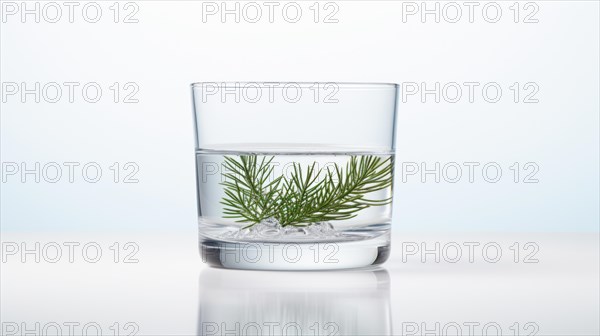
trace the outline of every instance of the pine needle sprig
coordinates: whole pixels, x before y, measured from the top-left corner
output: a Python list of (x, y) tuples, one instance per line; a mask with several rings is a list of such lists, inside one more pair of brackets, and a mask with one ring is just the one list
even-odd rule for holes
[(252, 223), (248, 227), (270, 217), (276, 218), (282, 226), (305, 226), (315, 222), (344, 220), (356, 217), (358, 212), (372, 206), (381, 206), (391, 203), (391, 197), (383, 199), (367, 199), (366, 195), (392, 186), (393, 164), (391, 156), (386, 159), (373, 155), (352, 156), (344, 169), (335, 164), (333, 168), (317, 169), (316, 161), (304, 171), (300, 164), (294, 163), (289, 179), (282, 176), (274, 178), (272, 162), (274, 157), (258, 159), (256, 155), (243, 155), (237, 160), (231, 157), (225, 157), (225, 168), (227, 172), (222, 175), (228, 180), (221, 183), (224, 187), (225, 196), (220, 203), (224, 205), (225, 218), (236, 218), (238, 222)]
[(259, 163), (256, 155), (250, 155), (248, 156), (241, 156), (239, 162), (230, 157), (225, 157), (225, 170), (228, 170), (222, 175), (227, 179), (222, 183), (226, 195), (220, 203), (226, 206), (224, 209), (225, 218), (242, 218), (236, 222), (248, 222), (257, 223), (266, 218), (270, 217), (276, 205), (270, 201), (275, 199), (282, 176), (273, 179), (269, 181), (272, 175), (274, 167), (270, 165), (273, 157), (267, 160), (264, 156)]

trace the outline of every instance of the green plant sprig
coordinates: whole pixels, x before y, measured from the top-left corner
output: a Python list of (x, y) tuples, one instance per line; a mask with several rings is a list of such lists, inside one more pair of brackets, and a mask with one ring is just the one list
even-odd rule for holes
[(269, 217), (275, 217), (282, 226), (305, 226), (309, 223), (350, 219), (357, 216), (357, 212), (372, 206), (382, 206), (391, 202), (391, 197), (383, 199), (367, 199), (366, 195), (392, 186), (392, 157), (384, 159), (373, 155), (352, 156), (344, 169), (335, 164), (333, 168), (317, 169), (315, 162), (304, 170), (295, 162), (289, 178), (280, 177), (272, 178), (273, 168), (271, 164), (274, 157), (258, 159), (258, 155), (241, 155), (238, 160), (226, 155), (224, 165), (226, 171), (222, 174), (226, 179), (223, 184), (225, 195), (220, 203), (224, 205), (224, 218), (235, 218), (240, 223), (252, 223), (245, 227), (250, 227)]

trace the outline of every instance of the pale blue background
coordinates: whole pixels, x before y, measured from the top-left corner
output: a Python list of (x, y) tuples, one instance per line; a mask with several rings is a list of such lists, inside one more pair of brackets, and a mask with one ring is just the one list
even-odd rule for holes
[[(223, 24), (215, 20), (205, 24), (200, 21), (201, 4), (189, 2), (140, 2), (139, 24), (113, 24), (110, 17), (98, 23), (20, 23), (17, 18), (1, 24), (1, 82), (99, 82), (108, 96), (112, 82), (138, 82), (138, 104), (114, 104), (107, 98), (96, 104), (80, 103), (20, 103), (14, 98), (2, 105), (1, 120), (2, 162), (97, 161), (107, 175), (97, 184), (86, 183), (79, 176), (74, 183), (20, 183), (14, 175), (1, 185), (1, 217), (2, 231), (189, 231), (191, 235), (196, 229), (194, 150), (189, 82), (218, 80), (420, 82), (499, 82), (506, 98), (496, 104), (485, 103), (479, 95), (477, 103), (420, 103), (415, 99), (400, 105), (397, 121), (398, 161), (433, 162), (498, 161), (505, 174), (497, 185), (484, 182), (479, 175), (474, 183), (423, 183), (413, 176), (406, 184), (396, 183), (394, 231), (598, 231), (599, 217), (599, 2), (540, 1), (539, 24), (515, 24), (508, 16), (496, 24), (462, 22), (457, 24), (401, 22), (401, 4), (394, 2), (339, 2), (338, 24), (315, 24), (309, 19), (296, 23)], [(113, 184), (108, 167), (114, 162), (134, 161), (139, 165), (138, 184)], [(509, 85), (531, 81), (539, 83), (538, 104), (514, 104), (509, 97)], [(537, 184), (513, 183), (508, 168), (513, 162), (536, 162), (540, 168)]]

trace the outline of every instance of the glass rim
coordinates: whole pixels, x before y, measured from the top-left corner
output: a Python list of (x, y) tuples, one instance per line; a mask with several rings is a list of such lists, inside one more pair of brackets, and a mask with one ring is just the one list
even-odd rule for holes
[(297, 82), (293, 81), (206, 81), (204, 82), (194, 82), (189, 85), (192, 87), (200, 87), (207, 84), (216, 85), (217, 87), (221, 87), (229, 85), (261, 84), (267, 83), (271, 84), (275, 83), (284, 84), (289, 84), (291, 83), (299, 85), (301, 87), (307, 87), (312, 86), (316, 84), (320, 84), (324, 85), (329, 84), (333, 84), (342, 87), (354, 87), (377, 88), (396, 88), (400, 85), (396, 83), (382, 82), (346, 82), (324, 81), (316, 81), (312, 82), (302, 81)]

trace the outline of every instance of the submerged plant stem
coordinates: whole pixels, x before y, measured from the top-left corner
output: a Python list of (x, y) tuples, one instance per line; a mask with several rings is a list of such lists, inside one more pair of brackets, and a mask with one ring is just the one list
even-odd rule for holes
[(260, 161), (257, 155), (241, 155), (239, 160), (226, 156), (224, 165), (227, 172), (222, 175), (227, 179), (223, 183), (225, 195), (221, 201), (224, 206), (224, 217), (238, 219), (237, 222), (251, 223), (243, 228), (248, 228), (270, 217), (277, 219), (282, 226), (293, 226), (304, 227), (310, 223), (349, 219), (355, 217), (358, 212), (369, 207), (385, 205), (391, 203), (391, 197), (383, 199), (366, 199), (366, 195), (392, 186), (392, 157), (385, 159), (372, 155), (352, 156), (344, 168), (334, 164), (333, 168), (317, 169), (315, 162), (304, 169), (297, 163), (293, 163), (293, 171), (288, 179), (281, 176), (271, 179), (274, 167), (271, 163), (274, 157), (263, 157)]

